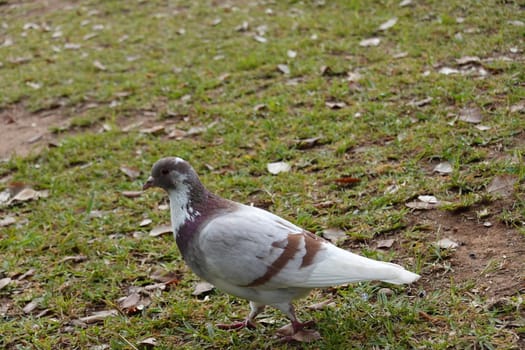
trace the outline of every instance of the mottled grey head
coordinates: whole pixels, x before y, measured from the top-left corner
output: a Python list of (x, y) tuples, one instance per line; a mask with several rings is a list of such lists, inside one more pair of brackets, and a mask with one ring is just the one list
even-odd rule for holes
[(143, 185), (143, 191), (151, 187), (159, 187), (169, 192), (177, 189), (183, 184), (190, 185), (191, 187), (202, 186), (196, 173), (189, 163), (178, 157), (169, 157), (158, 160), (152, 167), (151, 175)]

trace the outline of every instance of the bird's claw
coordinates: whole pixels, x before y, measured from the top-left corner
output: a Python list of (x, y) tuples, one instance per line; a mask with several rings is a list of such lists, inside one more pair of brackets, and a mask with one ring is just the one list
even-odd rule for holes
[(256, 324), (252, 320), (248, 319), (245, 320), (236, 322), (229, 324), (216, 324), (217, 328), (225, 330), (239, 330), (245, 328), (251, 329), (255, 329), (256, 328)]

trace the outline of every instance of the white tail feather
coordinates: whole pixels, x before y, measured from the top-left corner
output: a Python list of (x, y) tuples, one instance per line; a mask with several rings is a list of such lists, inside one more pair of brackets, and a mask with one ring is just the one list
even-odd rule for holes
[(420, 276), (405, 269), (401, 266), (396, 264), (374, 260), (358, 255), (331, 245), (327, 245), (326, 256), (324, 260), (318, 262), (312, 272), (310, 278), (301, 286), (310, 287), (324, 287), (352, 282), (378, 280), (394, 284), (407, 284), (416, 281)]

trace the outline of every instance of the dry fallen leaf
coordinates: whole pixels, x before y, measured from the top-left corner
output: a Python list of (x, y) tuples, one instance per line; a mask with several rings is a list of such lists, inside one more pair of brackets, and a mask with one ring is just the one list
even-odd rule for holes
[(377, 248), (380, 249), (387, 249), (391, 248), (393, 244), (396, 241), (393, 239), (388, 239), (384, 240), (381, 240), (377, 242)]
[(408, 103), (408, 107), (409, 106), (421, 107), (428, 104), (433, 101), (433, 98), (431, 97), (426, 97), (426, 98), (419, 100), (413, 100)]
[(28, 277), (29, 277), (33, 276), (36, 271), (34, 270), (36, 269), (29, 269), (29, 270), (17, 277), (16, 279), (20, 281), (26, 279)]
[(332, 298), (320, 302), (306, 306), (307, 309), (312, 310), (322, 310), (326, 308), (327, 307), (335, 307), (336, 305)]
[(375, 37), (366, 39), (360, 41), (359, 45), (363, 47), (367, 47), (376, 46), (380, 45), (381, 39), (377, 37)]
[(214, 285), (204, 281), (202, 281), (197, 283), (191, 295), (198, 296), (202, 295), (211, 291), (215, 288)]
[(448, 67), (441, 67), (438, 72), (441, 74), (446, 75), (451, 75), (460, 73), (461, 72), (457, 69)]
[(504, 197), (508, 197), (514, 193), (514, 186), (518, 179), (517, 176), (509, 174), (503, 174), (505, 175), (500, 175), (493, 178), (493, 179), (487, 188), (487, 193), (498, 194)]
[(290, 68), (285, 64), (278, 64), (277, 67), (278, 70), (282, 73), (286, 75), (289, 75), (290, 73)]
[(435, 196), (429, 195), (419, 195), (418, 198), (421, 201), (426, 203), (435, 204), (439, 202), (437, 198)]
[(345, 102), (334, 102), (328, 101), (324, 103), (326, 106), (332, 109), (341, 109), (347, 106)]
[(79, 263), (87, 260), (88, 259), (86, 256), (82, 255), (76, 255), (74, 256), (67, 256), (60, 260), (59, 262), (62, 263), (66, 262), (71, 261), (75, 263)]
[(291, 170), (291, 166), (288, 163), (284, 162), (275, 162), (271, 163), (268, 163), (267, 165), (267, 169), (270, 173), (275, 175), (284, 172), (288, 172)]
[(140, 197), (143, 193), (143, 191), (122, 191), (121, 193), (124, 197), (131, 198), (135, 198)]
[(173, 232), (171, 225), (162, 225), (154, 227), (151, 231), (150, 230), (149, 236), (154, 237), (160, 236), (160, 235)]
[(94, 323), (102, 321), (106, 318), (109, 317), (118, 315), (118, 311), (114, 309), (110, 309), (112, 310), (106, 310), (94, 312), (89, 316), (79, 318), (79, 321), (86, 323)]
[(144, 128), (139, 130), (140, 133), (156, 135), (160, 135), (165, 133), (165, 127), (162, 125), (158, 125), (148, 128)]
[(5, 227), (13, 224), (17, 222), (16, 221), (15, 217), (9, 216), (9, 215), (0, 220), (0, 227)]
[(121, 173), (122, 172), (131, 179), (134, 180), (139, 177), (141, 172), (137, 169), (132, 167), (125, 166), (121, 166), (120, 169)]
[(451, 164), (449, 162), (445, 161), (438, 164), (434, 167), (433, 172), (437, 172), (441, 174), (447, 174), (452, 173), (453, 169)]
[(384, 31), (388, 30), (389, 29), (394, 26), (397, 22), (397, 17), (393, 17), (395, 18), (392, 18), (380, 25), (379, 30)]
[(101, 61), (96, 60), (93, 62), (93, 66), (98, 69), (102, 71), (106, 71), (107, 69), (107, 67), (100, 62)]
[(437, 246), (444, 249), (453, 249), (458, 247), (459, 245), (458, 243), (446, 238), (440, 240), (435, 243), (436, 245)]
[(182, 275), (179, 271), (169, 272), (165, 272), (165, 274), (162, 270), (158, 270), (153, 272), (150, 276), (150, 278), (154, 280), (154, 281), (161, 282), (165, 284), (175, 284), (179, 282), (182, 277)]
[(480, 109), (476, 107), (471, 107), (473, 108), (464, 108), (460, 111), (459, 120), (467, 122), (476, 124), (481, 122), (483, 117)]
[(267, 41), (268, 40), (264, 37), (259, 35), (255, 35), (254, 38), (257, 42), (262, 43), (266, 43)]
[(7, 286), (10, 282), (11, 284), (12, 279), (8, 277), (7, 277), (0, 279), (0, 290)]
[(345, 231), (338, 228), (328, 228), (323, 231), (322, 236), (326, 239), (330, 240), (333, 244), (341, 240), (348, 238), (348, 237), (345, 232)]
[(301, 139), (296, 141), (296, 147), (303, 150), (305, 149), (309, 149), (317, 145), (319, 140), (323, 139), (319, 136), (318, 137), (314, 137), (305, 139)]
[(139, 342), (139, 345), (143, 345), (147, 346), (154, 347), (157, 345), (157, 341), (156, 338), (152, 337), (149, 337)]
[(306, 329), (303, 329), (295, 333), (292, 326), (293, 325), (289, 324), (277, 329), (276, 333), (284, 337), (282, 341), (289, 341), (293, 340), (302, 343), (309, 343), (321, 339), (320, 333), (318, 331)]
[(139, 223), (139, 227), (144, 227), (150, 225), (152, 222), (152, 220), (148, 218), (145, 218), (147, 219), (144, 219)]
[(27, 314), (31, 313), (33, 311), (37, 308), (40, 303), (42, 299), (41, 298), (37, 298), (25, 305), (24, 309), (23, 307), (23, 312)]
[(11, 188), (1, 193), (0, 194), (0, 204), (5, 204), (9, 205), (27, 201), (34, 200), (41, 198), (47, 198), (50, 192), (46, 190), (42, 191), (37, 191), (33, 189), (22, 184), (15, 184), (9, 187)]
[(475, 56), (464, 56), (456, 60), (456, 63), (459, 65), (476, 64), (480, 64), (481, 61), (479, 57)]
[(339, 178), (338, 178), (334, 180), (338, 185), (345, 186), (353, 185), (354, 184), (360, 182), (360, 179), (358, 178), (347, 176)]
[(151, 304), (151, 300), (147, 297), (143, 297), (137, 292), (133, 292), (126, 297), (121, 298), (118, 302), (120, 307), (125, 313), (129, 314), (133, 314), (137, 312), (141, 311), (150, 304)]

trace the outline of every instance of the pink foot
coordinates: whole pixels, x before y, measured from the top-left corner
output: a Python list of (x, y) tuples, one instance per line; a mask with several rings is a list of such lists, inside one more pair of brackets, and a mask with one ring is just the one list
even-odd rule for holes
[(252, 321), (248, 319), (245, 319), (247, 320), (235, 322), (231, 324), (216, 324), (217, 328), (225, 330), (239, 330), (243, 328), (255, 329), (256, 328), (256, 324)]

